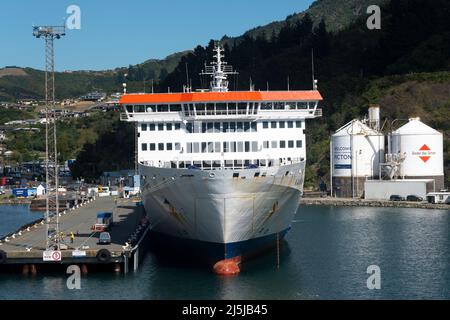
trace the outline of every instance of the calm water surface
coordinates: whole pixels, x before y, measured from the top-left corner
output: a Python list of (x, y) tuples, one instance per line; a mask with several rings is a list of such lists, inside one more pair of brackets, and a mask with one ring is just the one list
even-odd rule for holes
[[(450, 210), (437, 210), (349, 207), (323, 207), (301, 206), (281, 252), (281, 266), (277, 269), (275, 251), (244, 264), (240, 276), (225, 278), (216, 276), (207, 268), (181, 266), (163, 261), (151, 253), (146, 256), (138, 272), (126, 275), (102, 274), (91, 273), (82, 278), (81, 290), (67, 290), (65, 274), (26, 276), (11, 274), (0, 274), (0, 299), (207, 299), (424, 299), (450, 299)], [(0, 206), (0, 235), (9, 233), (24, 223), (36, 219), (37, 214), (28, 212), (27, 206)], [(381, 270), (381, 290), (368, 290), (366, 284), (368, 276), (366, 270), (369, 265), (378, 265)]]

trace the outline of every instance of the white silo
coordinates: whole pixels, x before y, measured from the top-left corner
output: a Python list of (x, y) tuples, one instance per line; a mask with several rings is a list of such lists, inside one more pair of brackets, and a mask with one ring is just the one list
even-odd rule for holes
[(358, 120), (354, 120), (339, 129), (332, 135), (330, 145), (331, 157), (332, 195), (339, 197), (362, 197), (364, 190), (364, 180), (377, 177), (379, 173), (379, 165), (384, 159), (384, 135), (366, 125)]
[(407, 179), (435, 179), (435, 188), (438, 190), (444, 187), (443, 143), (443, 134), (420, 121), (420, 118), (411, 118), (408, 123), (391, 133), (389, 148), (391, 154), (402, 154), (406, 157), (400, 168), (400, 175)]

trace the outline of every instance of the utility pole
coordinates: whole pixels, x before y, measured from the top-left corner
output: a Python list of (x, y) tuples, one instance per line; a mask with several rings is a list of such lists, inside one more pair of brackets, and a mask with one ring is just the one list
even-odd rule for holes
[(57, 139), (55, 104), (55, 84), (54, 61), (54, 40), (65, 36), (65, 26), (33, 26), (33, 35), (38, 39), (42, 37), (45, 41), (45, 101), (46, 121), (45, 125), (46, 151), (45, 163), (46, 173), (46, 186), (45, 241), (47, 250), (60, 250), (59, 229), (59, 207), (58, 190), (59, 184), (58, 177), (59, 173), (58, 166)]

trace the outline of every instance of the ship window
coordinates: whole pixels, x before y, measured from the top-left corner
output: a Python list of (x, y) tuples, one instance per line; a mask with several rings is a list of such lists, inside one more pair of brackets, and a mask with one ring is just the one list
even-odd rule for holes
[(147, 124), (141, 124), (141, 131), (147, 131)]
[(250, 160), (245, 160), (244, 162), (244, 166), (248, 167), (250, 164)]
[(272, 108), (272, 103), (263, 103), (265, 102), (261, 103), (261, 110), (271, 110)]
[(158, 126), (158, 131), (163, 131), (164, 129), (164, 124), (163, 123), (159, 123)]
[(159, 151), (163, 151), (164, 149), (164, 143), (159, 143), (158, 145), (158, 149)]
[(260, 162), (260, 166), (264, 166), (265, 168), (266, 164), (266, 160), (264, 159), (262, 159), (258, 162)]
[(245, 144), (245, 152), (250, 152), (250, 142), (246, 141)]
[(288, 141), (288, 148), (294, 148), (294, 142), (295, 141), (292, 140)]
[(141, 147), (142, 151), (147, 151), (147, 144), (146, 143), (142, 143)]
[(225, 132), (223, 133), (229, 132), (229, 124), (228, 122), (224, 122), (222, 128), (222, 132)]
[(207, 132), (212, 132), (213, 130), (213, 123), (212, 122), (208, 122), (207, 125)]
[(207, 129), (207, 123), (203, 122), (202, 125), (202, 133), (206, 133)]
[(208, 145), (208, 153), (213, 153), (214, 151), (214, 144), (213, 142), (209, 142)]
[(223, 152), (229, 152), (229, 142), (223, 142)]
[(214, 132), (219, 133), (220, 133), (220, 122), (215, 122), (214, 125)]
[(276, 141), (271, 141), (271, 148), (277, 148), (278, 142)]
[(230, 142), (230, 152), (236, 152), (236, 143), (237, 142), (234, 141)]
[(241, 110), (242, 111), (247, 109), (247, 103), (238, 103), (238, 109), (240, 112), (239, 112), (241, 115)]
[(258, 150), (258, 142), (256, 141), (252, 141), (251, 146), (251, 151), (253, 152), (257, 152)]
[(251, 130), (252, 132), (256, 132), (257, 130), (257, 123), (255, 122), (251, 122)]
[(285, 128), (285, 122), (284, 121), (280, 121), (279, 124), (279, 128)]
[(216, 105), (216, 109), (218, 112), (216, 113), (221, 114), (225, 114), (226, 108), (226, 103), (217, 103)]
[(233, 178), (238, 178), (239, 177), (239, 173), (233, 173)]
[(180, 104), (176, 104), (174, 105), (170, 105), (170, 111), (173, 112), (180, 112), (182, 109)]
[(193, 143), (193, 152), (196, 153), (200, 153), (200, 144), (198, 142), (194, 142), (196, 143)]
[(186, 126), (186, 131), (189, 133), (193, 133), (193, 127), (192, 123), (187, 123)]
[(229, 132), (235, 132), (236, 124), (235, 122), (230, 122), (230, 127)]
[(215, 142), (214, 145), (215, 150), (214, 148), (214, 151), (218, 153), (222, 152), (221, 151), (220, 144), (220, 142)]
[(308, 107), (308, 103), (306, 102), (298, 102), (297, 105), (297, 109), (307, 109)]
[(144, 113), (145, 111), (145, 106), (141, 105), (135, 105), (134, 107), (134, 111), (138, 113)]
[(264, 123), (263, 121), (263, 128), (265, 129), (269, 128), (269, 124), (266, 120)]
[(237, 122), (236, 128), (236, 132), (243, 132), (243, 123), (241, 122)]
[(207, 144), (206, 142), (202, 142), (201, 145), (201, 152), (203, 153), (207, 153)]
[(206, 107), (204, 103), (199, 103), (195, 104), (195, 107), (197, 111), (205, 111), (205, 107)]
[(302, 140), (297, 140), (296, 143), (296, 147), (298, 148), (302, 148)]
[(158, 112), (168, 112), (169, 110), (169, 106), (167, 105), (158, 105), (157, 108)]
[(286, 148), (286, 141), (280, 141), (280, 148)]
[(228, 114), (236, 114), (236, 103), (228, 103)]
[(175, 150), (179, 151), (181, 148), (181, 144), (179, 143), (175, 143)]
[(155, 124), (149, 124), (148, 126), (150, 131), (155, 131)]
[(286, 105), (290, 111), (291, 110), (296, 109), (296, 103), (294, 102), (290, 102), (286, 103)]
[(284, 110), (285, 106), (283, 102), (275, 102), (274, 105), (274, 110)]
[(126, 107), (126, 111), (129, 113), (133, 113), (133, 106), (131, 105), (127, 105)]
[(301, 122), (302, 121), (296, 121), (296, 128), (301, 128), (302, 127)]
[(234, 167), (242, 167), (243, 163), (243, 161), (241, 160), (235, 160), (234, 163)]
[(212, 161), (203, 161), (203, 168), (207, 169), (211, 169), (212, 163)]
[(192, 143), (187, 143), (187, 153), (192, 153), (193, 151), (192, 147)]
[(181, 128), (181, 124), (179, 123), (175, 123), (174, 126), (175, 130), (180, 130)]
[(146, 112), (148, 113), (155, 112), (156, 110), (156, 106), (154, 105), (146, 105)]
[(178, 165), (180, 169), (181, 168), (185, 168), (185, 163), (182, 161), (180, 161)]
[(245, 122), (244, 125), (244, 131), (246, 132), (250, 132), (250, 123), (249, 122)]
[(269, 147), (269, 141), (263, 141), (263, 148), (268, 149)]
[(243, 152), (243, 142), (237, 142), (237, 152)]
[(155, 151), (156, 150), (156, 146), (155, 143), (150, 143), (149, 146), (150, 151)]
[(233, 161), (231, 160), (225, 160), (225, 167), (230, 168), (234, 167), (233, 166)]
[(166, 148), (167, 151), (169, 151), (173, 150), (173, 144), (171, 143), (167, 143)]
[(167, 123), (166, 126), (166, 130), (171, 131), (172, 131), (172, 124), (171, 123)]
[(201, 163), (202, 165), (201, 161), (194, 161), (193, 163), (193, 167), (194, 166), (198, 168), (201, 168)]
[(272, 121), (271, 124), (271, 128), (277, 128), (277, 122), (276, 121)]
[(287, 124), (288, 128), (293, 128), (294, 126), (294, 125), (293, 121), (288, 121)]

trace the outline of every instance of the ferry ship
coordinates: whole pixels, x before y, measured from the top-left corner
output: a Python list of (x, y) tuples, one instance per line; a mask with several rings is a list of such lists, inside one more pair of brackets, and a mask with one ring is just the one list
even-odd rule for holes
[(305, 120), (320, 117), (323, 111), (317, 106), (322, 98), (314, 83), (314, 90), (302, 91), (257, 91), (251, 88), (247, 91), (229, 91), (228, 75), (237, 73), (224, 61), (223, 48), (217, 45), (214, 50), (214, 61), (201, 73), (211, 78), (210, 88), (193, 91), (187, 87), (178, 93), (125, 94), (119, 99), (124, 111), (121, 115), (121, 121), (136, 122), (139, 171), (143, 204), (151, 222), (156, 241), (168, 252), (182, 251), (203, 258), (214, 264), (216, 273), (238, 273), (241, 259), (266, 248), (275, 246), (289, 230), (303, 191), (306, 158), (305, 133)]

